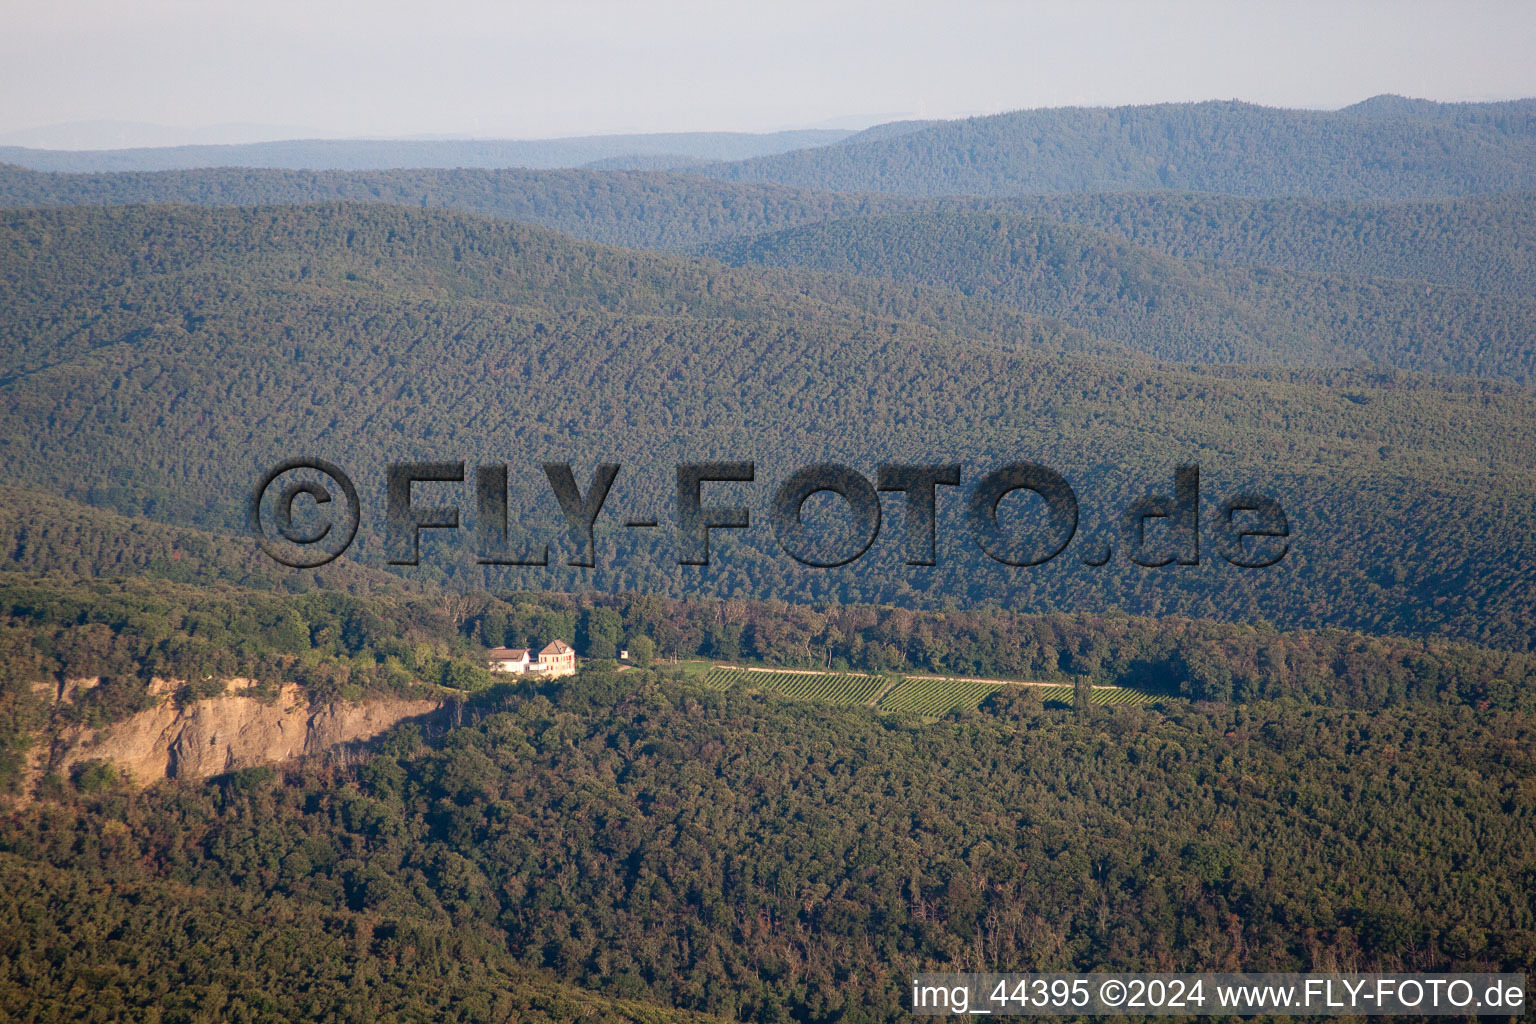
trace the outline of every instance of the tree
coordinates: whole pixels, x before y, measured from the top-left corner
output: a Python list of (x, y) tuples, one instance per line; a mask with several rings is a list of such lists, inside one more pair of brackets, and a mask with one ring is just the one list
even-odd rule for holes
[(655, 644), (648, 636), (641, 635), (631, 641), (629, 649), (631, 661), (637, 666), (643, 668), (648, 667), (654, 658)]
[(616, 610), (603, 607), (587, 608), (583, 613), (578, 641), (585, 648), (585, 657), (599, 659), (615, 659), (623, 636), (623, 620)]
[(1078, 718), (1087, 718), (1091, 712), (1092, 685), (1090, 676), (1080, 674), (1073, 677), (1074, 697), (1074, 712)]
[(494, 679), (488, 670), (462, 658), (455, 658), (446, 662), (442, 670), (441, 679), (442, 685), (456, 689), (470, 691), (486, 688), (494, 683)]

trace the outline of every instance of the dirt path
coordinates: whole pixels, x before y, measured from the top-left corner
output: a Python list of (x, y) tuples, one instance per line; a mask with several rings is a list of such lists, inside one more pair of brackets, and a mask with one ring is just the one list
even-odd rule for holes
[[(1072, 682), (1029, 681), (974, 677), (955, 677), (932, 675), (916, 675), (902, 673), (898, 679), (887, 686), (875, 699), (882, 697), (903, 679), (930, 680), (953, 682), (971, 682), (1003, 686), (1062, 687), (1072, 688)], [(751, 672), (808, 675), (870, 675), (873, 673), (853, 672), (835, 672), (828, 670), (795, 669), (742, 666), (720, 663), (713, 668)], [(1111, 684), (1093, 684), (1090, 689), (1103, 690), (1120, 690), (1126, 688)]]
[[(975, 677), (954, 677), (930, 675), (908, 675), (903, 678), (926, 680), (957, 681), (1016, 686), (1055, 687), (1071, 688), (1074, 684), (1070, 682), (1028, 681), (983, 678)], [(1127, 688), (1112, 684), (1091, 684), (1090, 688), (1098, 690), (1118, 690)]]

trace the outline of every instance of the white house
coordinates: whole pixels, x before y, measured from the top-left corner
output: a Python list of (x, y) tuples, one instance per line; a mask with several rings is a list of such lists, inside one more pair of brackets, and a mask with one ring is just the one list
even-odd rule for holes
[(534, 673), (556, 678), (573, 674), (576, 670), (576, 656), (574, 650), (562, 640), (556, 639), (540, 651), (536, 660), (532, 659), (530, 649), (498, 647), (490, 649), (487, 654), (488, 668), (493, 672), (516, 674)]
[(488, 652), (488, 666), (491, 671), (517, 674), (521, 674), (529, 670), (531, 662), (529, 650), (525, 648), (519, 648), (495, 647)]
[(556, 639), (539, 652), (538, 662), (532, 666), (532, 670), (547, 674), (552, 677), (558, 677), (574, 674), (576, 670), (576, 656), (574, 650), (561, 640)]

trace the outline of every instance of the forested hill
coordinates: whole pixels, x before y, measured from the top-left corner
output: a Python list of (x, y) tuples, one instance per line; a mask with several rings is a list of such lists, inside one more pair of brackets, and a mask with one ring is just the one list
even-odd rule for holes
[(1505, 101), (1481, 102), (1445, 102), (1407, 97), (1396, 94), (1380, 94), (1340, 109), (1338, 113), (1342, 116), (1374, 120), (1414, 120), (1493, 125), (1503, 130), (1518, 130), (1529, 127), (1529, 119), (1536, 115), (1536, 99), (1530, 98)]
[(181, 171), (72, 174), (43, 173), (0, 163), (0, 206), (104, 205), (184, 203), (203, 205), (297, 204), (332, 201), (380, 202), (426, 208), (443, 208), (541, 225), (583, 239), (638, 248), (674, 249), (836, 217), (911, 209), (915, 201), (902, 197), (853, 195), (768, 185), (724, 182), (692, 176), (625, 170), (426, 169), (354, 172), (219, 168)]
[(945, 122), (894, 137), (783, 154), (699, 169), (700, 173), (736, 181), (774, 182), (812, 188), (928, 196), (952, 194), (1011, 195), (1034, 193), (1171, 189), (1259, 196), (1374, 199), (1428, 198), (1536, 188), (1536, 117), (1532, 102), (1451, 105), (1376, 103), (1336, 112), (1266, 108), (1236, 101), (1107, 108), (1052, 108)]
[(54, 171), (146, 171), (212, 167), (252, 167), (298, 169), (375, 169), (435, 167), (510, 167), (543, 168), (575, 167), (606, 159), (678, 158), (682, 160), (735, 160), (834, 143), (853, 134), (845, 130), (795, 130), (761, 134), (730, 132), (667, 133), (593, 136), (538, 140), (365, 140), (309, 139), (225, 145), (205, 145), (107, 150), (52, 150), (0, 145), (0, 160), (35, 169)]
[(1441, 201), (1368, 202), (1246, 198), (1177, 192), (1107, 193), (980, 199), (927, 199), (875, 194), (838, 193), (755, 183), (736, 183), (676, 174), (578, 170), (421, 170), (322, 172), (228, 168), (147, 173), (51, 174), (0, 164), (0, 206), (163, 203), (247, 205), (347, 200), (450, 209), (541, 225), (586, 240), (640, 248), (685, 249), (828, 220), (885, 213), (1001, 209), (1091, 227), (1169, 255), (1314, 272), (1414, 279), (1518, 298), (1536, 294), (1536, 264), (1529, 239), (1536, 238), (1536, 193), (1473, 196)]
[(1536, 381), (1536, 301), (1400, 280), (1299, 273), (1175, 258), (1091, 229), (1036, 219), (1000, 209), (880, 216), (824, 222), (711, 247), (704, 251), (733, 263), (804, 268), (872, 276), (957, 291), (1039, 315), (1050, 316), (1165, 359), (1198, 362), (1256, 362), (1298, 365), (1365, 361), (1408, 369), (1507, 377), (1526, 384)]
[(1206, 194), (1154, 192), (1034, 196), (942, 208), (995, 208), (1095, 228), (1149, 249), (1180, 257), (1309, 272), (1406, 279), (1465, 288), (1486, 294), (1525, 299), (1536, 294), (1536, 193), (1490, 194), (1435, 201), (1363, 202), (1276, 198), (1256, 199)]
[[(302, 593), (318, 590), (351, 594), (369, 594), (385, 589), (401, 593), (433, 588), (424, 573), (409, 579), (343, 559), (309, 572), (295, 573), (269, 559), (248, 536), (222, 534), (125, 515), (69, 500), (46, 491), (0, 485), (0, 570), (74, 578), (113, 579), (162, 579), (193, 585), (233, 584), (244, 588)], [(85, 494), (100, 501), (111, 499), (109, 488)]]
[(296, 303), (476, 300), (502, 306), (530, 306), (549, 311), (601, 310), (629, 315), (836, 324), (846, 329), (867, 327), (874, 321), (904, 321), (922, 337), (960, 336), (985, 346), (1125, 355), (1127, 350), (1057, 322), (945, 291), (817, 271), (732, 268), (713, 261), (626, 250), (576, 241), (539, 228), (483, 218), (391, 206), (330, 204), (304, 207), (123, 207), (9, 211), (0, 215), (0, 303), (0, 347), (8, 379), (130, 336), (144, 309), (169, 302), (195, 319), (206, 309), (238, 310), (241, 295), (256, 303), (283, 293)]
[[(952, 600), (1031, 611), (1119, 609), (1415, 635), (1457, 636), (1521, 650), (1536, 645), (1536, 548), (1526, 524), (1536, 485), (1528, 439), (1536, 407), (1530, 394), (1502, 382), (1431, 378), (1383, 369), (1200, 368), (1077, 354), (1112, 350), (1067, 327), (938, 291), (795, 271), (763, 270), (578, 244), (536, 229), (439, 212), (347, 205), (293, 208), (89, 208), (5, 213), (0, 321), (9, 373), (0, 383), (0, 466), (14, 482), (185, 525), (241, 530), (248, 489), (267, 467), (300, 453), (330, 459), (355, 476), (368, 514), (350, 558), (380, 565), (384, 464), (412, 460), (508, 461), (516, 523), (554, 546), (548, 569), (507, 570), (485, 582), (467, 541), (428, 537), (425, 568), (501, 588), (625, 590), (927, 605)], [(1077, 541), (1060, 559), (1034, 569), (1008, 567), (981, 556), (962, 522), (960, 491), (940, 500), (939, 566), (915, 570), (904, 563), (894, 503), (888, 529), (867, 557), (837, 570), (808, 570), (785, 555), (762, 519), (773, 485), (812, 461), (843, 461), (868, 474), (887, 461), (960, 461), (967, 481), (1020, 458), (1043, 462), (1071, 479), (1082, 507)], [(1149, 570), (1123, 560), (1116, 517), (1134, 498), (1171, 489), (1173, 465), (1198, 460), (1207, 509), (1239, 490), (1281, 499), (1295, 534), (1293, 553), (1272, 570), (1237, 570), (1218, 559), (1208, 536), (1202, 565)], [(630, 514), (672, 522), (677, 462), (754, 459), (758, 482), (723, 490), (753, 507), (753, 530), (716, 538), (709, 570), (679, 567), (670, 527), (648, 536), (616, 527)], [(597, 569), (568, 569), (562, 520), (537, 464), (571, 460), (583, 482), (597, 461), (623, 465), (599, 528)], [(1107, 540), (1121, 553), (1103, 569), (1082, 561)]]
[(440, 738), (402, 729), (354, 767), (250, 768), (205, 785), (176, 784), (136, 794), (102, 771), (56, 785), (57, 798), (12, 815), (0, 844), (0, 916), (12, 984), (0, 991), (0, 1014), (47, 1021), (76, 1019), (83, 992), (129, 1019), (346, 1022), (380, 1020), (665, 1022), (712, 1010), (725, 1021), (873, 1024), (911, 1020), (909, 980), (915, 970), (1199, 971), (1521, 971), (1536, 957), (1531, 917), (1531, 716), (1424, 704), (1365, 713), (1270, 702), (1156, 710), (1118, 709), (1081, 721), (1011, 687), (978, 712), (939, 723), (741, 693), (712, 694), (640, 669), (504, 687), (465, 708), (463, 726)]

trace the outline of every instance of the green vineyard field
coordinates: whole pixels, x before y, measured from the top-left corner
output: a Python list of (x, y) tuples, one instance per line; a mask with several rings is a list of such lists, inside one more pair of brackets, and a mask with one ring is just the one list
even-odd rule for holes
[[(707, 688), (723, 691), (737, 686), (775, 692), (788, 697), (848, 705), (871, 704), (881, 709), (939, 718), (960, 707), (975, 707), (1006, 683), (950, 679), (905, 678), (881, 696), (885, 681), (882, 677), (851, 673), (819, 673), (751, 670), (735, 668), (712, 668), (698, 681)], [(1154, 695), (1126, 688), (1102, 687), (1092, 689), (1091, 704), (1102, 706), (1127, 706), (1148, 704), (1160, 698)], [(1046, 705), (1071, 707), (1074, 700), (1072, 685), (1029, 686)]]
[(940, 717), (962, 705), (974, 707), (1004, 684), (954, 680), (906, 678), (881, 698), (878, 706), (886, 710), (907, 712), (932, 717)]
[(870, 704), (885, 685), (885, 680), (877, 676), (850, 673), (824, 674), (797, 672), (779, 672), (716, 668), (707, 673), (701, 681), (707, 688), (723, 690), (739, 685), (747, 688), (773, 691), (792, 698), (814, 700), (840, 704)]
[[(1157, 695), (1126, 688), (1094, 688), (1090, 698), (1090, 704), (1101, 706), (1130, 706), (1148, 704), (1160, 699)], [(1068, 685), (1054, 685), (1035, 688), (1044, 703), (1072, 706), (1074, 702), (1073, 686)]]

